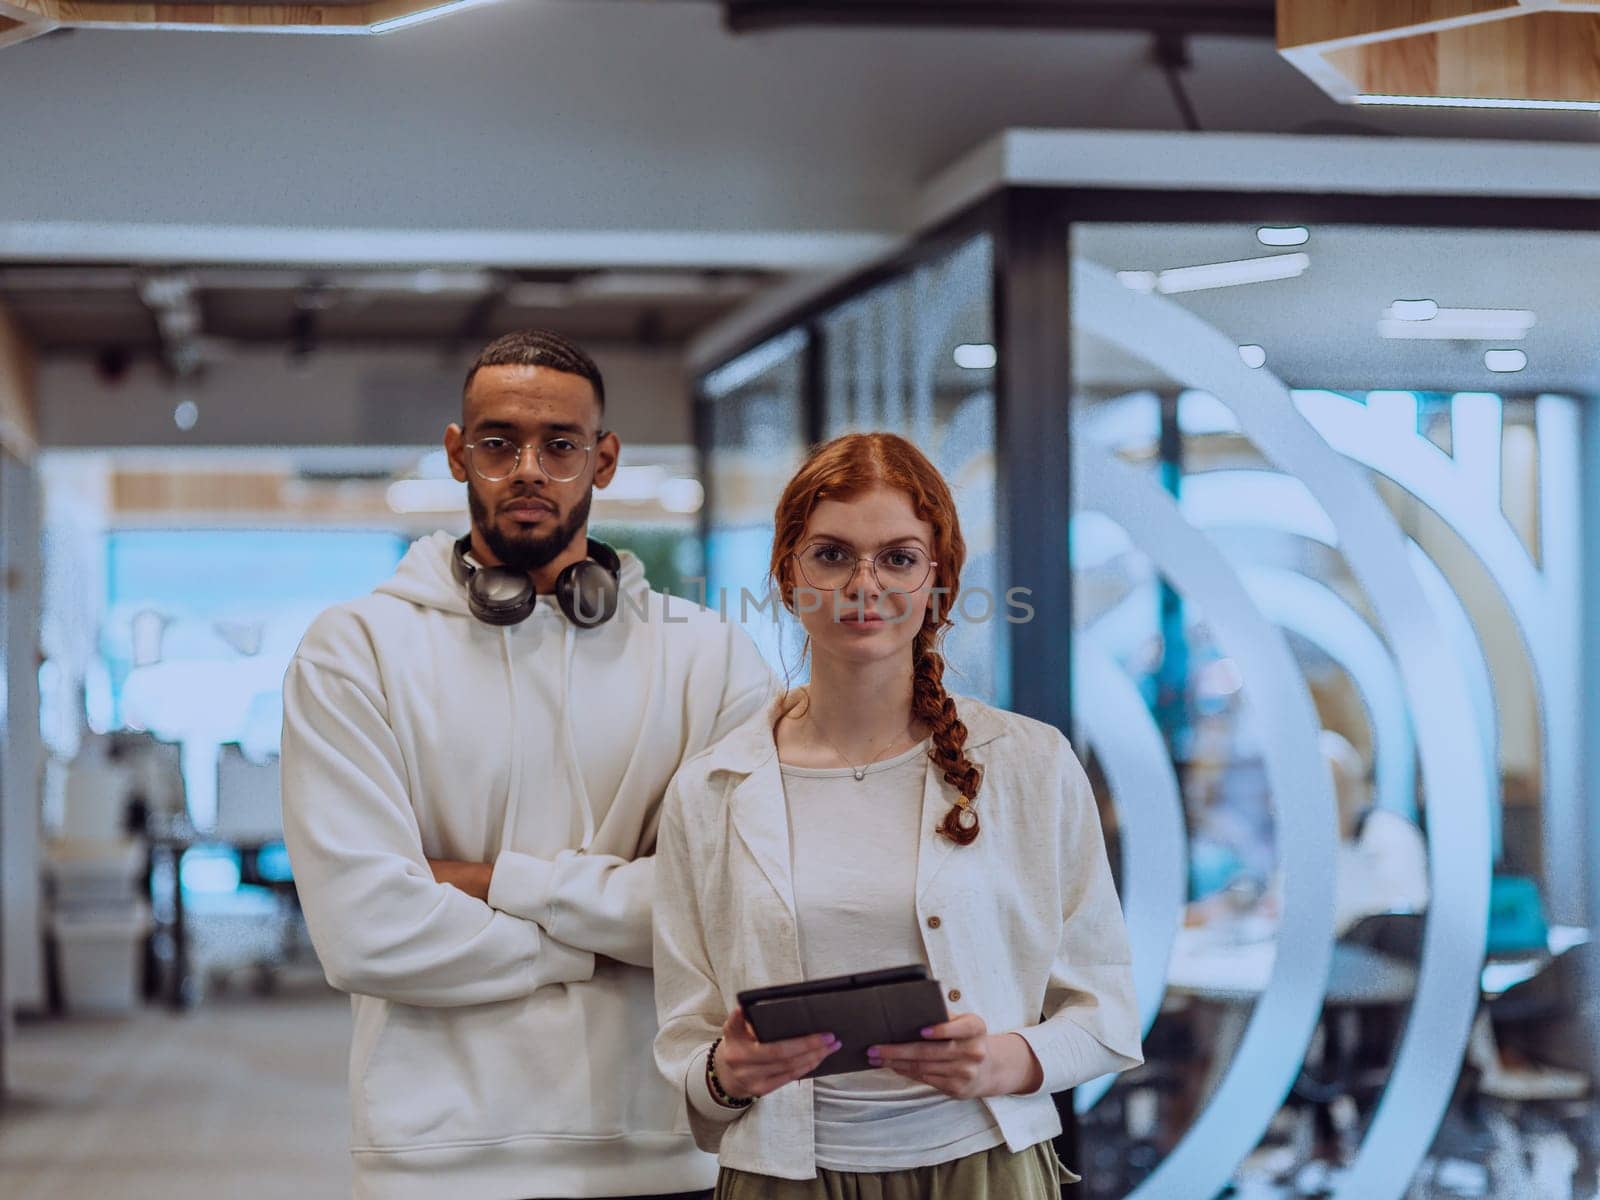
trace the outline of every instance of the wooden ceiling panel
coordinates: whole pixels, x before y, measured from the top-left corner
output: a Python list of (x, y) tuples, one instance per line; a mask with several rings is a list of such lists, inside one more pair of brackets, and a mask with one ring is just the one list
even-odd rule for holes
[(143, 3), (130, 0), (0, 0), (0, 47), (58, 28), (89, 28), (275, 32), (305, 34), (372, 34), (443, 16), (481, 0), (321, 0), (314, 4), (219, 4), (201, 0), (169, 0), (165, 3)]
[(1344, 0), (1278, 0), (1278, 41), (1280, 53), (1334, 98), (1345, 103), (1425, 103), (1520, 107), (1600, 107), (1600, 0)]

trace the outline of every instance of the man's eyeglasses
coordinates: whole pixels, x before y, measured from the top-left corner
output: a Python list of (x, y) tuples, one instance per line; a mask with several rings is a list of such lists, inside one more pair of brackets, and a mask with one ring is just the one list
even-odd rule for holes
[(585, 470), (596, 443), (606, 435), (603, 431), (596, 435), (595, 443), (584, 445), (567, 436), (557, 436), (540, 443), (519, 444), (503, 437), (491, 436), (462, 444), (470, 467), (483, 481), (494, 482), (508, 478), (520, 468), (523, 452), (530, 446), (536, 446), (536, 459), (542, 472), (552, 481), (565, 482), (578, 478)]

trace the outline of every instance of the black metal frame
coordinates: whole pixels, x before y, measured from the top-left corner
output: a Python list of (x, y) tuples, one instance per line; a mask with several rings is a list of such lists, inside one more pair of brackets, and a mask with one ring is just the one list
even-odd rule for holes
[(736, 33), (804, 26), (1002, 28), (1073, 30), (1115, 30), (1271, 37), (1275, 35), (1275, 7), (1271, 0), (1230, 0), (1215, 2), (1171, 0), (725, 0), (725, 24)]
[[(995, 238), (993, 295), (995, 348), (997, 528), (1004, 587), (1025, 587), (1034, 618), (1010, 625), (1011, 708), (1071, 731), (1071, 579), (1058, 565), (1065, 559), (1071, 504), (1069, 411), (1072, 373), (1069, 338), (1059, 336), (1070, 307), (1070, 227), (1057, 222), (1049, 193), (1015, 188), (1001, 195)], [(1060, 557), (1049, 552), (1040, 535), (1052, 529)]]

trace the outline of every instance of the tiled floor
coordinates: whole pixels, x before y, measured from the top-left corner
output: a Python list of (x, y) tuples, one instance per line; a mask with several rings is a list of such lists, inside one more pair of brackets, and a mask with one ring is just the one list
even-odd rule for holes
[[(8, 1200), (332, 1200), (349, 1196), (345, 1072), (351, 1024), (347, 999), (319, 988), (265, 998), (223, 992), (184, 1017), (148, 1009), (127, 1020), (70, 1020), (22, 1024), (13, 1045), (13, 1096), (0, 1113), (0, 1194)], [(1511, 1105), (1485, 1099), (1471, 1111), (1451, 1110), (1408, 1200), (1486, 1197), (1495, 1200), (1596, 1200), (1600, 1193), (1600, 1117), (1590, 1105)], [(1293, 1196), (1294, 1188), (1244, 1180), (1237, 1195), (1252, 1200)]]
[(12, 1048), (12, 1091), (0, 1117), (0, 1192), (9, 1200), (331, 1200), (350, 1195), (345, 1074), (350, 1034), (349, 1001), (330, 991), (261, 998), (223, 994), (183, 1017), (152, 1009), (125, 1020), (79, 1019), (21, 1024)]
[[(1461, 1196), (1479, 1196), (1517, 1200), (1594, 1200), (1600, 1193), (1600, 1117), (1591, 1103), (1512, 1103), (1483, 1098), (1471, 1112), (1452, 1110), (1446, 1117), (1429, 1158), (1414, 1185), (1408, 1200), (1441, 1200)], [(1477, 1190), (1473, 1165), (1481, 1172), (1483, 1190)]]

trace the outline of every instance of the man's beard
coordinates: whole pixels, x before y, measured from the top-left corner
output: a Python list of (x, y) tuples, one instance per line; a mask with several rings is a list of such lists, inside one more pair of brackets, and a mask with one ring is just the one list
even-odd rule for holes
[(592, 500), (592, 490), (586, 490), (581, 499), (551, 533), (541, 535), (530, 531), (507, 534), (491, 517), (476, 488), (468, 484), (469, 507), (472, 523), (493, 555), (506, 567), (517, 571), (530, 572), (544, 567), (565, 551), (589, 517)]

